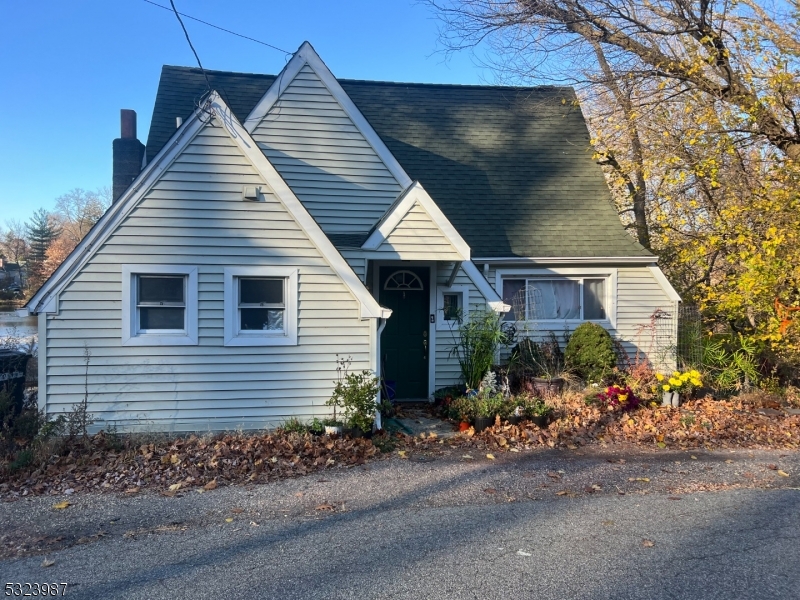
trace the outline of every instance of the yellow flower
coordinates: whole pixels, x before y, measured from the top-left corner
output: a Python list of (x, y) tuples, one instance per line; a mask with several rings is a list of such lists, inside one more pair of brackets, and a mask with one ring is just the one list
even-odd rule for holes
[(673, 373), (673, 377), (680, 377), (680, 375), (681, 375), (679, 371), (674, 371)]
[(628, 395), (626, 394), (621, 394), (623, 395), (619, 395), (619, 401), (622, 403), (626, 402), (628, 398)]
[(670, 378), (669, 381), (670, 384), (677, 387), (681, 385), (681, 383), (680, 379), (674, 378)]
[(667, 392), (671, 389), (669, 385), (663, 385), (662, 387), (663, 391)]
[(658, 381), (663, 381), (665, 377), (663, 374), (659, 373), (655, 375)]
[(700, 387), (702, 384), (701, 380), (699, 379), (692, 379), (691, 382), (692, 385), (696, 387)]
[(691, 376), (696, 379), (700, 379), (700, 373), (696, 370), (691, 370), (690, 373)]

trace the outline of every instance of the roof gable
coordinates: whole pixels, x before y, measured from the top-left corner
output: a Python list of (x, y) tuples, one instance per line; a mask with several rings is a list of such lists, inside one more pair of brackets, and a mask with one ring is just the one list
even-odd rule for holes
[(411, 259), (420, 258), (424, 255), (437, 260), (447, 260), (464, 261), (470, 259), (470, 248), (440, 210), (419, 182), (414, 182), (403, 193), (377, 224), (362, 246), (363, 250), (398, 253), (399, 258)]
[[(374, 82), (338, 79), (338, 83), (408, 175), (421, 183), (471, 248), (474, 258), (511, 257), (562, 258), (653, 257), (623, 229), (600, 167), (593, 161), (588, 131), (573, 91), (565, 87), (539, 87), (527, 88)], [(148, 156), (165, 141), (177, 115), (188, 114), (206, 85), (199, 69), (164, 66), (148, 141)], [(218, 72), (208, 72), (212, 85), (221, 87), (237, 117), (245, 118), (276, 80), (275, 76)]]
[(403, 188), (399, 182), (409, 179), (397, 162), (307, 42), (301, 47), (255, 107), (245, 122), (245, 126), (269, 160), (327, 234), (367, 233)]
[[(151, 162), (123, 195), (106, 213), (73, 252), (27, 304), (30, 313), (57, 312), (57, 296), (81, 270), (101, 246), (112, 241), (118, 228), (135, 210), (150, 191), (157, 185), (169, 194), (173, 184), (166, 175), (174, 164), (183, 172), (186, 168), (176, 162), (197, 137), (214, 124), (223, 126), (214, 127), (216, 136), (223, 135), (225, 139), (211, 140), (212, 144), (224, 143), (229, 150), (246, 159), (253, 168), (253, 175), (261, 179), (295, 222), (360, 304), (362, 318), (386, 317), (391, 312), (381, 308), (295, 196), (267, 160), (224, 102), (216, 93), (212, 93), (204, 104), (175, 134), (173, 138)], [(204, 180), (198, 180), (198, 191), (213, 191), (213, 185)], [(182, 174), (191, 180), (195, 173), (190, 172)]]

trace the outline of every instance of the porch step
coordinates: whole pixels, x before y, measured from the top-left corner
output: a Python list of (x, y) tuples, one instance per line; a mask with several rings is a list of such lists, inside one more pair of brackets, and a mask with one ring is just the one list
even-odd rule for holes
[(417, 409), (410, 409), (403, 407), (402, 410), (404, 416), (401, 418), (396, 417), (392, 420), (397, 422), (407, 434), (417, 437), (422, 433), (430, 434), (434, 433), (441, 438), (446, 438), (454, 436), (457, 432), (449, 422), (436, 418), (430, 417), (425, 410)]

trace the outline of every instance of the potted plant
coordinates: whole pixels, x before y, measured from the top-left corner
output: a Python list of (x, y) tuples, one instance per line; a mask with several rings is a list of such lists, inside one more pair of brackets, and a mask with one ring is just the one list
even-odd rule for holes
[(334, 409), (334, 416), (330, 418), (323, 419), (322, 424), (324, 429), (324, 433), (328, 435), (341, 435), (343, 431), (343, 423), (336, 418)]
[(334, 418), (335, 420), (337, 407), (342, 410), (345, 424), (353, 437), (361, 437), (365, 434), (371, 434), (377, 408), (376, 399), (380, 387), (378, 378), (369, 370), (364, 370), (360, 373), (349, 373), (352, 358), (342, 359), (337, 358), (337, 370), (338, 376), (332, 396), (325, 404), (334, 407)]
[(662, 407), (680, 407), (681, 395), (688, 396), (697, 388), (702, 386), (701, 374), (696, 370), (693, 369), (682, 372), (674, 371), (670, 377), (660, 373), (656, 374), (656, 377), (659, 382), (658, 387), (662, 393)]
[(464, 396), (461, 396), (454, 399), (447, 408), (447, 416), (451, 419), (459, 423), (459, 430), (462, 431), (469, 429), (471, 423), (475, 416), (475, 400)]
[(314, 417), (308, 426), (308, 432), (314, 436), (318, 436), (321, 435), (325, 432), (325, 428), (322, 421), (315, 417)]
[(475, 405), (475, 431), (479, 432), (493, 425), (498, 415), (503, 410), (504, 398), (502, 394), (480, 394), (476, 400)]
[(525, 416), (525, 411), (526, 399), (522, 396), (516, 396), (508, 399), (504, 404), (504, 413), (502, 416), (510, 425), (519, 425)]
[(526, 376), (532, 376), (533, 391), (540, 395), (554, 395), (562, 392), (565, 380), (562, 376), (565, 369), (565, 358), (554, 332), (549, 332), (544, 341), (538, 343), (530, 339), (521, 340), (512, 350), (513, 364)]
[(552, 413), (552, 408), (547, 405), (542, 399), (535, 398), (527, 404), (526, 409), (527, 416), (539, 427), (543, 429), (547, 427)]

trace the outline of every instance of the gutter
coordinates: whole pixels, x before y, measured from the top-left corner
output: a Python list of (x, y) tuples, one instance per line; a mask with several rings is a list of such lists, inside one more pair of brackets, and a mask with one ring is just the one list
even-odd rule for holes
[(609, 257), (472, 257), (473, 263), (494, 264), (552, 265), (557, 264), (574, 264), (578, 265), (601, 264), (629, 264), (652, 265), (657, 263), (659, 257), (653, 256), (613, 256)]

